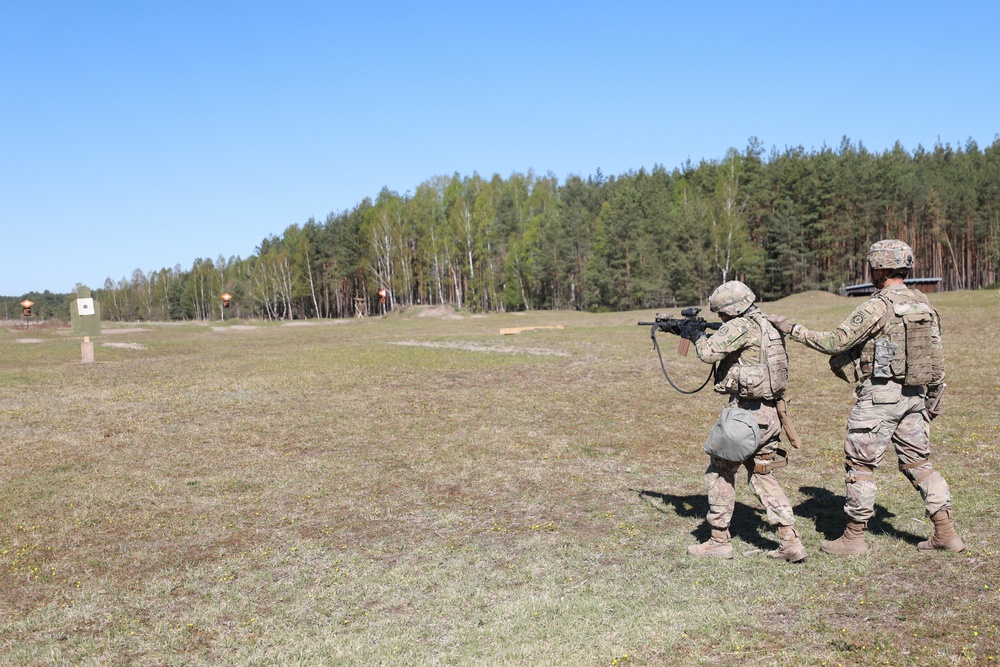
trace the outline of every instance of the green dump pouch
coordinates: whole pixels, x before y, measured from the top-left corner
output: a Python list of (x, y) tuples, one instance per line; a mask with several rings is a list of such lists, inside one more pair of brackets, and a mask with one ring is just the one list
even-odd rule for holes
[(719, 420), (714, 426), (704, 446), (704, 451), (711, 456), (731, 462), (743, 462), (752, 456), (758, 448), (760, 440), (759, 427), (754, 413), (748, 409), (727, 407), (722, 410)]

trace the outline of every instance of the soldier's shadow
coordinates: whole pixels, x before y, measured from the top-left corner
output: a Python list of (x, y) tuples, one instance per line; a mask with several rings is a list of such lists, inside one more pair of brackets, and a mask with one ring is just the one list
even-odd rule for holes
[[(708, 503), (706, 494), (680, 496), (646, 490), (632, 489), (641, 500), (657, 511), (674, 514), (682, 517), (703, 519), (691, 533), (697, 542), (706, 542), (711, 536), (711, 528), (704, 519), (708, 511)], [(755, 547), (764, 550), (772, 550), (780, 546), (778, 541), (761, 534), (761, 528), (770, 531), (764, 518), (764, 510), (737, 501), (730, 525), (730, 534)]]
[[(817, 532), (822, 533), (826, 539), (835, 539), (843, 533), (846, 521), (843, 509), (846, 496), (835, 494), (824, 488), (808, 486), (798, 488), (800, 492), (809, 497), (792, 508), (795, 516), (814, 520)], [(867, 531), (873, 534), (884, 534), (914, 545), (926, 538), (897, 528), (889, 520), (897, 516), (876, 502), (874, 509), (874, 517), (868, 522)]]

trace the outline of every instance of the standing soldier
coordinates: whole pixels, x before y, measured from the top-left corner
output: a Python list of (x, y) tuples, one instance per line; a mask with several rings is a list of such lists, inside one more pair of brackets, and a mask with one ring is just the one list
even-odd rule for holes
[(930, 465), (929, 424), (941, 411), (940, 397), (944, 389), (945, 370), (939, 316), (924, 294), (906, 287), (904, 281), (914, 264), (911, 247), (899, 240), (882, 240), (871, 245), (867, 258), (877, 292), (832, 332), (815, 332), (773, 314), (768, 319), (791, 338), (811, 348), (833, 356), (829, 365), (840, 378), (856, 384), (857, 401), (848, 419), (845, 450), (847, 528), (839, 539), (821, 542), (821, 550), (834, 556), (867, 552), (863, 531), (874, 514), (876, 487), (872, 474), (882, 461), (890, 440), (894, 446), (900, 470), (920, 493), (926, 512), (934, 524), (934, 537), (917, 545), (920, 550), (962, 551), (966, 547), (954, 530), (949, 488), (943, 476)]
[[(792, 562), (802, 561), (807, 554), (794, 527), (794, 517), (789, 501), (772, 471), (787, 464), (787, 452), (781, 448), (779, 406), (785, 416), (783, 397), (788, 375), (788, 361), (783, 338), (754, 304), (756, 297), (749, 287), (738, 281), (729, 281), (717, 288), (709, 298), (710, 311), (718, 314), (724, 325), (710, 337), (699, 327), (683, 327), (680, 335), (693, 341), (699, 359), (706, 363), (719, 363), (715, 376), (715, 391), (729, 397), (728, 406), (749, 411), (745, 414), (759, 435), (743, 454), (727, 457), (741, 459), (733, 461), (710, 454), (710, 462), (704, 476), (709, 506), (707, 521), (711, 527), (711, 538), (705, 543), (689, 546), (687, 550), (690, 555), (732, 558), (734, 553), (730, 540), (729, 526), (735, 506), (735, 474), (741, 466), (747, 469), (749, 487), (765, 508), (768, 524), (776, 527), (781, 541), (779, 548), (768, 553), (770, 557)], [(786, 426), (792, 439), (794, 430)]]

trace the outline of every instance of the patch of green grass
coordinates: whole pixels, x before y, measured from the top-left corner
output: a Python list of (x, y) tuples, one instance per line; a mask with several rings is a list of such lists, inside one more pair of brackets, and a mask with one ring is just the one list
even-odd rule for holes
[[(829, 374), (824, 356), (790, 345), (792, 413), (807, 444), (778, 475), (792, 501), (810, 557), (794, 566), (765, 557), (778, 542), (742, 479), (733, 529), (737, 558), (727, 562), (689, 558), (684, 546), (705, 538), (702, 443), (724, 400), (709, 391), (681, 397), (664, 382), (646, 330), (634, 324), (652, 313), (533, 313), (468, 317), (420, 317), (419, 311), (362, 321), (309, 323), (143, 324), (140, 330), (96, 339), (96, 365), (79, 365), (79, 342), (64, 331), (0, 331), (0, 646), (6, 664), (138, 664), (943, 665), (1000, 663), (1000, 571), (993, 535), (1000, 491), (996, 478), (1000, 352), (990, 345), (1000, 319), (994, 292), (934, 294), (945, 328), (949, 388), (945, 415), (933, 423), (934, 462), (951, 484), (958, 526), (970, 549), (959, 555), (917, 553), (914, 543), (932, 533), (918, 496), (896, 469), (891, 454), (877, 476), (880, 491), (866, 555), (838, 560), (818, 552), (819, 540), (838, 535), (843, 523), (843, 436), (852, 389)], [(811, 292), (763, 306), (813, 328), (833, 329), (859, 301)], [(676, 355), (673, 339), (661, 339), (670, 375), (687, 387), (701, 384), (708, 366)], [(500, 328), (563, 325), (505, 337)], [(29, 333), (41, 343), (17, 343)]]

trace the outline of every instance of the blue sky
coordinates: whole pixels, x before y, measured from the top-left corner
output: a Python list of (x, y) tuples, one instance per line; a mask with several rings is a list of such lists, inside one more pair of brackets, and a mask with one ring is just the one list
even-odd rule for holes
[(403, 194), (436, 175), (537, 173), (586, 176), (721, 159), (730, 146), (742, 150), (753, 136), (769, 148), (838, 146), (844, 135), (876, 152), (900, 142), (908, 150), (941, 142), (963, 147), (971, 137), (984, 149), (1000, 134), (999, 40), (1000, 2), (532, 2), (480, 3), (458, 2), (0, 2), (0, 223), (4, 250), (0, 264), (0, 295), (19, 296), (29, 291), (69, 292), (80, 282), (99, 289), (106, 281), (179, 264), (186, 270), (197, 257), (249, 256), (262, 239), (295, 224), (347, 210), (386, 187)]

